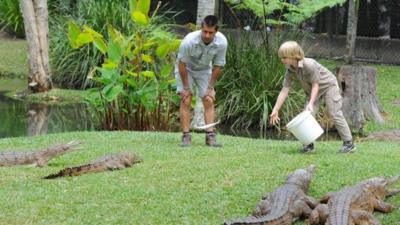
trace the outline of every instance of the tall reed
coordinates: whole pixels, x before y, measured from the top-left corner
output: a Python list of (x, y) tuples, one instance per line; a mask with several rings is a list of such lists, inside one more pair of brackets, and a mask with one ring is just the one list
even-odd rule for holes
[[(217, 107), (222, 123), (234, 129), (258, 129), (265, 132), (269, 126), (269, 115), (273, 106), (282, 87), (283, 77), (285, 68), (277, 54), (277, 48), (281, 39), (278, 34), (268, 41), (261, 36), (248, 32), (243, 32), (237, 35), (230, 36), (227, 57), (227, 63), (216, 86), (217, 90)], [(282, 124), (286, 124), (293, 115), (297, 113), (303, 104), (301, 100), (303, 96), (302, 92), (292, 91), (281, 110), (280, 115)]]

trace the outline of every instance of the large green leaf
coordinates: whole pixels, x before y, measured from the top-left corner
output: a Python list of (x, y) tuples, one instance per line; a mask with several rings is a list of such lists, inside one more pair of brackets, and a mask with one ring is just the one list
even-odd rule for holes
[(158, 57), (163, 58), (169, 53), (170, 45), (171, 44), (166, 43), (162, 43), (164, 44), (159, 45), (156, 50), (156, 53)]
[(76, 48), (81, 47), (77, 45), (76, 41), (81, 31), (80, 30), (79, 26), (73, 21), (69, 21), (68, 24), (68, 37), (70, 44), (73, 48)]
[(99, 48), (100, 52), (102, 52), (104, 55), (107, 51), (107, 46), (104, 40), (100, 37), (94, 37), (93, 42), (93, 43), (98, 50)]
[(153, 62), (153, 57), (150, 55), (146, 54), (142, 54), (141, 57), (144, 62), (151, 63)]
[(166, 65), (161, 69), (160, 73), (161, 77), (165, 78), (169, 76), (170, 76), (171, 73), (174, 67), (171, 65), (168, 64)]
[(102, 35), (91, 28), (85, 25), (84, 24), (83, 31), (89, 33), (94, 37), (98, 37), (102, 38), (103, 37)]
[(113, 69), (118, 67), (118, 64), (115, 62), (111, 60), (107, 59), (106, 59), (104, 63), (102, 65), (103, 68), (108, 69)]
[(140, 25), (144, 25), (144, 26), (148, 24), (149, 21), (147, 16), (140, 11), (135, 11), (131, 14), (133, 21), (134, 21), (138, 24)]
[(118, 97), (119, 94), (123, 93), (123, 87), (119, 85), (113, 86), (110, 84), (111, 85), (107, 85), (103, 90), (103, 93), (107, 101), (110, 102), (114, 100)]
[(155, 84), (156, 83), (151, 82), (149, 83), (147, 83), (147, 85), (143, 87), (140, 97), (141, 104), (143, 104), (146, 109), (147, 110), (151, 111), (154, 110), (157, 104), (158, 94), (157, 88)]
[(96, 67), (96, 70), (100, 71), (101, 75), (101, 77), (103, 77), (105, 79), (109, 80), (111, 82), (116, 80), (118, 76), (118, 71), (117, 69), (107, 68)]
[(151, 78), (151, 79), (155, 77), (155, 73), (152, 71), (143, 71), (142, 70), (141, 75), (147, 78)]
[(129, 6), (130, 12), (132, 12), (136, 10), (137, 6), (137, 0), (129, 0)]
[(121, 59), (122, 55), (122, 49), (119, 43), (112, 41), (110, 41), (107, 49), (107, 53), (110, 60), (114, 62), (119, 63)]
[(79, 34), (76, 40), (76, 44), (79, 46), (81, 46), (92, 42), (93, 41), (93, 37), (90, 33), (84, 32), (83, 32)]
[(138, 0), (137, 5), (137, 10), (138, 10), (144, 14), (144, 15), (148, 15), (150, 8), (151, 1), (149, 0)]

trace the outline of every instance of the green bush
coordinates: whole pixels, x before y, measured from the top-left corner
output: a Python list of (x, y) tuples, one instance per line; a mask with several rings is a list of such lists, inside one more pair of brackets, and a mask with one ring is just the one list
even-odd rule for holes
[[(103, 59), (101, 53), (97, 50), (88, 46), (78, 49), (73, 49), (69, 44), (67, 35), (68, 31), (68, 21), (73, 20), (80, 25), (88, 25), (93, 29), (97, 31), (105, 37), (107, 34), (107, 24), (111, 25), (125, 34), (133, 29), (134, 25), (130, 19), (128, 1), (124, 0), (109, 1), (107, 0), (87, 0), (85, 1), (79, 1), (69, 9), (69, 5), (64, 5), (64, 7), (59, 7), (61, 13), (53, 15), (50, 21), (50, 31), (51, 61), (53, 72), (53, 81), (61, 87), (76, 88), (84, 88), (88, 86), (92, 86), (94, 83), (87, 80), (87, 76), (94, 66), (100, 65)], [(63, 13), (69, 11), (70, 15)]]
[[(227, 63), (216, 86), (218, 94), (217, 103), (219, 115), (224, 124), (228, 125), (234, 129), (248, 129), (246, 128), (259, 129), (263, 132), (267, 130), (269, 121), (269, 115), (280, 91), (282, 86), (284, 71), (284, 67), (277, 53), (277, 47), (281, 39), (278, 34), (272, 43), (268, 43), (249, 33), (243, 32), (239, 40), (230, 39), (227, 54)], [(286, 124), (300, 109), (303, 103), (300, 99), (304, 96), (302, 92), (292, 91), (286, 100), (284, 105), (280, 111), (281, 123)]]
[[(24, 38), (25, 36), (24, 23), (22, 14), (20, 9), (19, 0), (0, 0), (0, 30), (3, 30), (8, 33), (15, 36), (20, 38)], [(58, 14), (62, 13), (67, 14), (71, 8), (74, 4), (74, 0), (48, 0), (48, 10), (50, 15), (54, 14)]]
[(134, 25), (130, 31), (130, 35), (125, 35), (109, 23), (107, 27), (107, 37), (87, 26), (80, 27), (73, 21), (69, 21), (68, 38), (73, 49), (85, 48), (92, 49), (86, 45), (91, 44), (100, 52), (102, 59), (101, 64), (95, 67), (89, 77), (96, 82), (101, 97), (89, 99), (101, 121), (104, 129), (111, 130), (117, 129), (154, 130), (168, 130), (171, 124), (176, 103), (174, 101), (177, 96), (171, 86), (176, 80), (171, 76), (175, 59), (174, 53), (178, 50), (180, 42), (164, 25), (157, 24), (154, 20), (157, 9), (149, 17), (150, 0), (141, 0), (137, 1), (130, 1), (130, 15)]
[(21, 38), (25, 36), (23, 20), (22, 14), (21, 14), (19, 5), (19, 1), (15, 0), (0, 0), (0, 30), (2, 30), (6, 31), (6, 32)]

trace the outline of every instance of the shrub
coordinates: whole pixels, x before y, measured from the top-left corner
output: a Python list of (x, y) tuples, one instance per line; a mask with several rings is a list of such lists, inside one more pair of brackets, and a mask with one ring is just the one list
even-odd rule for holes
[[(127, 0), (117, 0), (113, 1), (103, 0), (87, 0), (85, 1), (78, 1), (73, 5), (60, 5), (58, 14), (53, 14), (50, 23), (50, 31), (51, 61), (53, 72), (53, 81), (60, 86), (71, 88), (84, 88), (89, 86), (93, 86), (94, 83), (86, 79), (92, 68), (102, 62), (102, 54), (98, 51), (88, 46), (78, 49), (73, 49), (69, 44), (67, 36), (68, 31), (67, 29), (69, 20), (74, 20), (77, 24), (82, 25), (90, 24), (91, 28), (97, 31), (105, 37), (107, 34), (107, 23), (124, 33), (133, 29), (133, 24), (130, 19)], [(71, 15), (67, 14), (68, 11)]]
[[(282, 87), (284, 71), (284, 67), (277, 53), (277, 48), (281, 39), (278, 34), (275, 34), (273, 42), (269, 44), (265, 39), (261, 40), (256, 36), (249, 33), (243, 32), (238, 40), (230, 38), (227, 55), (227, 63), (216, 86), (218, 94), (217, 103), (219, 116), (224, 124), (229, 126), (233, 129), (246, 129), (250, 128), (255, 129), (260, 129), (262, 132), (267, 130), (269, 121), (269, 115)], [(304, 105), (301, 99), (305, 96), (300, 92), (292, 90), (280, 112), (281, 123), (286, 124), (300, 109)]]
[[(96, 82), (99, 88), (95, 88), (100, 92), (99, 98), (88, 99), (95, 108), (96, 112), (101, 119), (104, 129), (111, 130), (117, 129), (122, 130), (126, 129), (145, 130), (168, 130), (173, 113), (176, 112), (174, 100), (177, 96), (170, 86), (176, 81), (171, 75), (173, 70), (174, 54), (181, 42), (162, 25), (154, 24), (153, 16), (148, 16), (150, 5), (150, 0), (131, 0), (130, 5), (130, 14), (134, 25), (130, 31), (131, 35), (125, 35), (114, 28), (110, 23), (107, 27), (107, 38), (86, 25), (81, 28), (74, 22), (69, 22), (68, 38), (73, 48), (79, 48), (91, 43), (99, 53), (103, 60), (92, 72), (90, 77)], [(87, 45), (85, 49), (90, 49)]]
[(16, 36), (22, 38), (25, 36), (23, 20), (22, 14), (21, 14), (19, 5), (19, 1), (13, 0), (0, 0), (0, 30), (2, 30), (6, 31), (6, 32)]

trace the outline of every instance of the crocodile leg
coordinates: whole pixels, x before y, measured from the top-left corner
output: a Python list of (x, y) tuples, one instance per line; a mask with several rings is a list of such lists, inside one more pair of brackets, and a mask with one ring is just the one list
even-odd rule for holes
[(388, 203), (382, 201), (378, 199), (375, 199), (373, 203), (374, 207), (374, 209), (384, 213), (388, 213), (392, 211), (395, 207), (392, 205)]
[(396, 176), (395, 176), (389, 179), (388, 181), (388, 185), (391, 185), (399, 181), (400, 179), (400, 175)]
[(380, 225), (380, 222), (370, 213), (366, 211), (360, 210), (352, 210), (351, 213), (351, 217), (354, 225)]
[(395, 189), (397, 190), (391, 190), (387, 195), (387, 197), (391, 197), (399, 193), (400, 193), (400, 189)]
[(293, 204), (292, 208), (290, 210), (291, 214), (295, 217), (299, 217), (303, 216), (307, 218), (309, 217), (312, 211), (312, 209), (302, 200), (296, 200)]
[(329, 192), (331, 193), (328, 193), (325, 195), (320, 199), (320, 203), (327, 203), (332, 196), (334, 196), (335, 193), (333, 192)]
[(318, 201), (312, 197), (310, 196), (306, 196), (305, 202), (306, 200), (307, 205), (313, 209), (318, 205)]
[(329, 213), (328, 205), (326, 204), (320, 204), (315, 207), (315, 208), (311, 213), (307, 221), (306, 222), (311, 225), (316, 225), (320, 224), (324, 222), (328, 219)]
[(42, 159), (44, 158), (39, 158), (36, 160), (36, 164), (38, 167), (42, 167), (47, 166), (47, 164), (46, 160)]
[(266, 199), (262, 199), (257, 205), (255, 209), (253, 210), (252, 215), (256, 217), (259, 217), (267, 214), (270, 213), (271, 209), (271, 205), (269, 201)]

